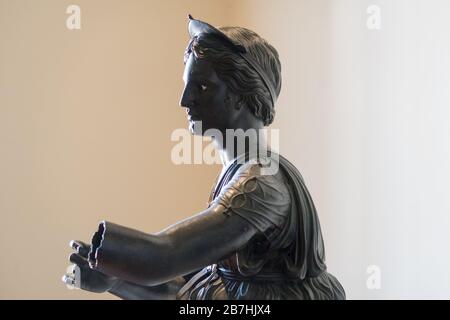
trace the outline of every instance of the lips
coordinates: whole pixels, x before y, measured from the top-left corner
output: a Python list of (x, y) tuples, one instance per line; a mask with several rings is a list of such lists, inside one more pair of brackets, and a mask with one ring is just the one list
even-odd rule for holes
[(186, 111), (188, 115), (188, 119), (191, 121), (195, 121), (200, 120), (200, 117), (197, 115), (191, 112), (189, 108), (187, 108)]
[(188, 120), (191, 121), (197, 121), (201, 119), (197, 116), (195, 115), (188, 114)]

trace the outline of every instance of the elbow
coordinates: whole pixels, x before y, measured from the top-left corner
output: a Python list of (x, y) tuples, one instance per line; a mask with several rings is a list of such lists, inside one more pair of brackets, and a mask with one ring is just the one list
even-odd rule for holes
[(88, 258), (90, 266), (94, 269), (106, 274), (111, 275), (127, 281), (146, 286), (155, 286), (166, 282), (177, 276), (173, 273), (174, 263), (170, 257), (173, 251), (171, 243), (167, 237), (147, 234), (140, 231), (129, 228), (105, 221), (102, 221), (93, 236), (92, 240), (91, 249)]

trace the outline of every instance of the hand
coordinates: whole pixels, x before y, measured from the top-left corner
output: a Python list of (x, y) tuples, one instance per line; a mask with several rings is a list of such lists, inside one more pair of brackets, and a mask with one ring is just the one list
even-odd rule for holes
[(105, 292), (111, 289), (119, 280), (118, 278), (104, 274), (96, 270), (90, 268), (87, 258), (90, 250), (90, 245), (78, 240), (72, 240), (69, 245), (77, 252), (71, 254), (69, 258), (70, 262), (74, 263), (72, 273), (66, 273), (63, 277), (63, 282), (69, 285), (80, 288), (84, 290), (99, 293)]

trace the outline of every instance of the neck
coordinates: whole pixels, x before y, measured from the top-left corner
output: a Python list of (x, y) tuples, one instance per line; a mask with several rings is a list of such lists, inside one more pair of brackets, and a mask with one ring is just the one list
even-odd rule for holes
[(235, 159), (247, 153), (262, 152), (268, 148), (265, 134), (261, 130), (264, 128), (249, 128), (254, 130), (246, 131), (249, 129), (242, 129), (242, 131), (236, 131), (232, 130), (225, 134), (223, 134), (223, 139), (212, 138), (219, 153), (223, 166), (227, 166)]

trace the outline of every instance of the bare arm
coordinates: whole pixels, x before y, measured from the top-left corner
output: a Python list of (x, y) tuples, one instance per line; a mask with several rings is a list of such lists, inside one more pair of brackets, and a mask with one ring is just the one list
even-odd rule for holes
[(237, 251), (248, 243), (251, 238), (257, 233), (257, 229), (253, 227), (237, 215), (228, 215), (223, 212), (227, 209), (218, 203), (204, 211), (192, 217), (178, 223), (157, 234), (148, 234), (108, 222), (102, 222), (93, 238), (93, 245), (89, 258), (89, 262), (93, 268), (101, 272), (112, 275), (124, 280), (146, 286), (154, 286), (166, 283), (170, 280), (189, 273), (216, 262)]

